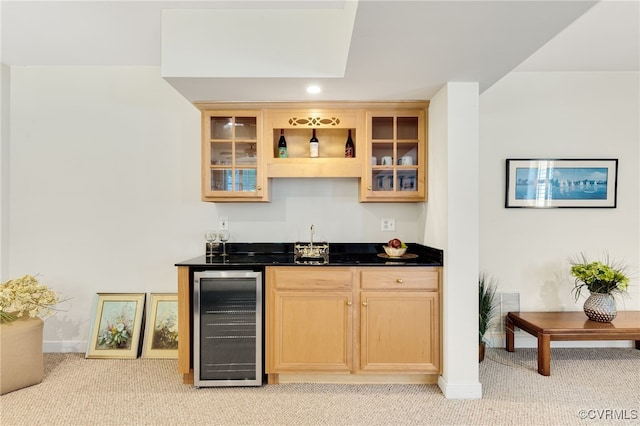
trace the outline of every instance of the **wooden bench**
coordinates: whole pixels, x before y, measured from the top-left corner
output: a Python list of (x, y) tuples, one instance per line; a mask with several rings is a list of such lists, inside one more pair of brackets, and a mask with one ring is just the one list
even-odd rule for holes
[(541, 375), (550, 376), (550, 341), (616, 340), (635, 340), (635, 349), (640, 349), (640, 311), (619, 311), (617, 317), (610, 323), (602, 323), (590, 321), (582, 311), (575, 311), (567, 312), (509, 312), (506, 317), (506, 350), (514, 353), (514, 326), (538, 338), (538, 371)]

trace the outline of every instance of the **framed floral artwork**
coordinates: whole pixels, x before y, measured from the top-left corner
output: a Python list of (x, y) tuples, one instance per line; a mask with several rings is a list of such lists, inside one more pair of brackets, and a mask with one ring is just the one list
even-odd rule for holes
[(178, 358), (178, 303), (177, 294), (152, 293), (150, 296), (150, 301), (146, 323), (143, 347), (143, 357), (148, 358)]
[(86, 354), (85, 358), (116, 358), (133, 359), (137, 358), (140, 352), (140, 342), (143, 320), (146, 294), (142, 293), (98, 293), (95, 298), (92, 321)]

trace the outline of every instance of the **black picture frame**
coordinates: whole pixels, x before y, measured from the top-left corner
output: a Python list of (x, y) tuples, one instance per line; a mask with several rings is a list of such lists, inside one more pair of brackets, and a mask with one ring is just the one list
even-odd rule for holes
[(511, 158), (506, 160), (506, 175), (505, 208), (617, 208), (617, 187), (618, 159), (552, 159), (548, 158), (532, 159)]

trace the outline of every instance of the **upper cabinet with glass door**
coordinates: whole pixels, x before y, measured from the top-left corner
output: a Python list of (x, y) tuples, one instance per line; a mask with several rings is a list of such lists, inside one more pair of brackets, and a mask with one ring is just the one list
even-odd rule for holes
[(202, 198), (206, 201), (221, 201), (246, 202), (268, 201), (268, 194), (261, 156), (262, 114), (260, 110), (238, 111), (218, 111), (203, 110), (202, 115), (203, 120), (202, 167)]
[(371, 110), (366, 113), (367, 136), (366, 145), (368, 160), (365, 164), (360, 186), (360, 202), (420, 202), (426, 200), (427, 193), (426, 184), (426, 109), (427, 103), (424, 108), (407, 110), (397, 109), (382, 111)]

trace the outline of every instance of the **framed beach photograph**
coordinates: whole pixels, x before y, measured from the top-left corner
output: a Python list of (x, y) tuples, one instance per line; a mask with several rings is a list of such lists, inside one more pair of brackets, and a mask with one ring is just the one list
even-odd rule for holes
[(177, 294), (151, 293), (150, 298), (144, 336), (142, 356), (146, 358), (178, 358), (178, 303)]
[(505, 208), (615, 208), (617, 201), (617, 177), (618, 159), (506, 159), (506, 183)]
[(95, 298), (86, 358), (113, 358), (134, 359), (138, 357), (140, 348), (140, 341), (144, 316), (145, 301), (146, 293), (98, 293)]

